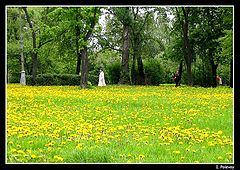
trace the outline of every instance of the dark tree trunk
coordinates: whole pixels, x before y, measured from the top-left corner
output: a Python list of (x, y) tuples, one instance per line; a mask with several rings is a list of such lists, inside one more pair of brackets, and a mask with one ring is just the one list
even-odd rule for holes
[(86, 88), (87, 87), (88, 75), (88, 60), (87, 51), (87, 47), (85, 46), (81, 54), (82, 62), (81, 78), (81, 84), (80, 84), (82, 88)]
[(121, 71), (119, 83), (122, 84), (128, 84), (130, 83), (129, 72), (129, 43), (130, 37), (129, 30), (129, 26), (125, 25), (124, 24), (123, 39), (123, 43), (122, 56), (122, 60)]
[(187, 64), (187, 71), (188, 85), (191, 86), (193, 85), (192, 70), (191, 67), (192, 66), (190, 62), (185, 63)]
[(80, 72), (81, 60), (81, 53), (78, 53), (77, 58), (77, 62), (76, 73), (78, 76)]
[(192, 56), (191, 49), (189, 41), (188, 32), (188, 18), (189, 8), (187, 7), (182, 7), (182, 9), (184, 16), (184, 21), (182, 23), (183, 36), (184, 46), (184, 54), (185, 54), (184, 56), (187, 68), (187, 75), (188, 81), (188, 85), (192, 86), (193, 84), (192, 71), (191, 67), (192, 61)]
[[(83, 50), (81, 52), (82, 65), (81, 76), (81, 80), (80, 85), (82, 88), (86, 88), (87, 87), (88, 77), (88, 59), (87, 50), (87, 46), (84, 46)], [(97, 6), (96, 8), (95, 6), (93, 19), (90, 26), (90, 30), (87, 31), (89, 32), (87, 32), (85, 37), (84, 38), (85, 43), (87, 40), (88, 42), (88, 40), (92, 33), (94, 27), (96, 23), (95, 24), (95, 19), (98, 8)]]
[(145, 77), (143, 65), (142, 58), (140, 54), (137, 58), (138, 68), (138, 76), (139, 74), (138, 79), (138, 84), (142, 85), (145, 84)]
[(179, 66), (179, 81), (178, 85), (180, 85), (182, 76), (182, 71), (183, 63), (182, 59)]
[(78, 43), (80, 36), (80, 30), (78, 26), (76, 26), (76, 48), (77, 62), (76, 70), (76, 74), (79, 75), (80, 71), (81, 61), (81, 53), (79, 51), (79, 43)]
[(131, 78), (132, 80), (131, 81), (133, 85), (136, 85), (136, 57), (137, 56), (133, 55), (133, 59), (131, 71)]
[[(141, 44), (139, 36), (141, 35), (137, 36), (135, 34), (134, 38), (135, 36), (134, 40), (133, 45), (134, 43), (133, 48), (134, 48), (133, 53), (134, 64), (132, 68), (134, 80), (133, 83), (133, 84), (137, 85), (135, 84), (141, 85), (145, 84), (145, 77), (143, 65), (141, 54)], [(136, 72), (135, 64), (137, 60), (137, 70)]]
[(38, 66), (37, 55), (35, 52), (32, 52), (32, 76), (33, 84), (37, 83), (36, 82), (37, 67)]
[(217, 87), (217, 83), (216, 79), (217, 75), (217, 70), (218, 64), (215, 64), (213, 59), (214, 58), (210, 57), (210, 62), (212, 71), (212, 75), (211, 79), (212, 77), (211, 86), (213, 87)]
[(37, 50), (36, 39), (36, 34), (33, 28), (33, 24), (32, 21), (31, 21), (27, 11), (27, 7), (23, 7), (24, 13), (25, 11), (27, 21), (32, 31), (32, 40), (33, 38), (32, 43), (33, 47), (32, 54), (32, 76), (33, 84), (37, 83), (36, 82), (36, 78), (37, 70), (38, 62), (36, 48)]

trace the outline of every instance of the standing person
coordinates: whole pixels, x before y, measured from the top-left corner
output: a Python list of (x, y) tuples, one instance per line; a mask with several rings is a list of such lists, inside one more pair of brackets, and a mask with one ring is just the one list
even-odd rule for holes
[(222, 79), (220, 75), (219, 78), (219, 85), (222, 85)]
[(174, 72), (172, 77), (174, 82), (176, 83), (176, 74)]
[(180, 85), (180, 76), (179, 69), (178, 69), (175, 74), (175, 77), (176, 87)]
[(218, 74), (216, 77), (217, 84), (220, 85), (220, 76)]
[(102, 71), (100, 68), (99, 81), (98, 86), (106, 86), (104, 75), (103, 69)]

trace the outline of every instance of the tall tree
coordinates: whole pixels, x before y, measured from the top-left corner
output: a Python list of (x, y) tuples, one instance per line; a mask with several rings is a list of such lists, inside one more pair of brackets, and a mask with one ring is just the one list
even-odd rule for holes
[(203, 60), (205, 63), (207, 68), (211, 69), (209, 70), (205, 70), (210, 73), (209, 74), (208, 86), (216, 87), (217, 85), (216, 79), (217, 69), (220, 63), (223, 63), (226, 59), (226, 57), (221, 54), (222, 49), (220, 44), (219, 39), (220, 38), (224, 36), (224, 28), (226, 27), (223, 19), (224, 17), (224, 13), (225, 9), (224, 8), (214, 7), (206, 7), (204, 8), (195, 8), (194, 12), (195, 20), (195, 28), (192, 34), (194, 40), (193, 42), (197, 48), (198, 50), (196, 51)]
[(28, 13), (27, 7), (23, 7), (24, 13), (25, 11), (26, 19), (32, 32), (32, 53), (31, 51), (32, 57), (32, 74), (33, 84), (35, 84), (37, 71), (38, 58), (37, 55), (37, 47), (36, 36), (36, 32), (34, 28), (33, 22), (30, 17)]
[[(75, 49), (75, 54), (77, 61), (76, 69), (76, 73), (81, 75), (81, 79), (80, 86), (84, 88), (87, 86), (88, 76), (88, 57), (87, 52), (89, 41), (89, 39), (92, 35), (94, 31), (94, 28), (97, 22), (101, 12), (99, 7), (77, 7), (79, 8), (71, 7), (66, 7), (62, 8), (57, 8), (50, 13), (49, 15), (53, 21), (57, 20), (56, 24), (51, 27), (52, 31), (56, 37), (58, 34), (57, 40), (64, 46), (69, 48), (65, 50)], [(74, 45), (75, 43), (75, 47), (73, 47)]]
[(115, 16), (122, 25), (122, 46), (121, 51), (122, 49), (122, 59), (121, 68), (119, 84), (128, 84), (130, 83), (129, 70), (129, 58), (130, 40), (130, 32), (131, 16), (130, 7), (121, 7), (117, 8), (115, 7), (111, 9), (113, 12)]
[(184, 55), (184, 59), (186, 64), (187, 70), (188, 85), (192, 86), (193, 85), (192, 70), (192, 61), (193, 57), (192, 54), (192, 50), (189, 41), (189, 18), (190, 8), (188, 7), (180, 7), (183, 15), (182, 16), (180, 11), (177, 7), (176, 10), (176, 12), (177, 16), (182, 28), (183, 47)]
[[(88, 61), (87, 50), (87, 46), (85, 43), (83, 46), (83, 49), (81, 53), (82, 63), (81, 81), (81, 87), (85, 88), (87, 87), (88, 75)], [(95, 25), (98, 20), (98, 19), (100, 12), (100, 8), (95, 7), (93, 10), (92, 8), (93, 12), (93, 16), (90, 16), (90, 26), (86, 34), (85, 33), (84, 42), (87, 42), (89, 38), (92, 34), (93, 33), (93, 29)]]
[[(145, 84), (145, 78), (143, 62), (142, 57), (142, 46), (145, 39), (146, 28), (149, 22), (149, 21), (153, 18), (149, 16), (154, 13), (154, 9), (153, 9), (148, 8), (132, 7), (131, 10), (133, 18), (130, 26), (131, 30), (131, 35), (132, 33), (131, 39), (133, 51), (133, 56), (131, 72), (132, 82), (134, 84)], [(137, 73), (136, 70), (136, 61), (137, 63)]]

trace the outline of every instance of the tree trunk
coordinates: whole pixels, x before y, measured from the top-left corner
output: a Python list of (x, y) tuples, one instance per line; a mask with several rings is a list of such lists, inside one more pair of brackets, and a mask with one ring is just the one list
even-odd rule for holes
[(184, 50), (183, 48), (184, 52), (185, 56), (184, 56), (187, 68), (187, 75), (188, 81), (188, 85), (192, 86), (193, 85), (192, 72), (191, 68), (192, 60), (192, 55), (189, 41), (188, 34), (188, 18), (189, 8), (185, 7), (182, 7), (182, 10), (184, 14), (184, 21), (182, 22), (183, 36), (184, 46)]
[[(133, 84), (134, 84), (137, 85), (135, 84), (141, 85), (145, 84), (145, 77), (143, 65), (141, 54), (141, 39), (139, 37), (141, 36), (138, 34), (136, 35), (134, 35), (133, 50), (133, 61), (134, 67), (132, 67), (133, 75), (132, 75), (134, 79)], [(137, 71), (136, 73), (135, 65), (137, 59)], [(140, 36), (137, 36), (138, 35)]]
[(81, 54), (82, 62), (81, 78), (80, 86), (83, 88), (86, 88), (87, 87), (88, 75), (88, 60), (87, 51), (87, 47), (85, 46)]
[(182, 59), (179, 66), (179, 84), (180, 86), (182, 76), (182, 72), (183, 62)]
[(76, 73), (78, 76), (80, 72), (81, 60), (81, 53), (78, 53), (77, 58), (77, 62)]
[[(80, 85), (82, 88), (86, 88), (87, 87), (88, 77), (88, 61), (87, 50), (87, 46), (85, 45), (81, 53), (82, 65), (81, 76), (81, 80)], [(84, 36), (84, 41), (87, 42), (92, 33), (94, 27), (96, 23), (95, 24), (95, 19), (98, 8), (96, 7), (95, 6), (93, 19), (91, 23), (90, 28), (86, 34), (85, 38)]]
[(137, 58), (138, 68), (138, 76), (139, 74), (138, 79), (138, 84), (142, 85), (145, 84), (145, 77), (143, 65), (142, 58), (140, 54), (139, 54)]
[(211, 85), (212, 87), (216, 87), (217, 85), (216, 77), (217, 75), (217, 70), (218, 64), (214, 64), (214, 62), (212, 58), (213, 57), (210, 57), (210, 61), (212, 70), (212, 78)]
[(131, 81), (133, 85), (136, 85), (136, 67), (135, 69), (136, 65), (136, 57), (137, 56), (133, 55), (133, 59), (131, 71)]
[(76, 26), (76, 48), (77, 62), (76, 69), (76, 73), (78, 76), (80, 72), (81, 60), (81, 53), (79, 51), (79, 43), (78, 43), (80, 36), (80, 30), (78, 26)]
[(129, 39), (130, 41), (129, 27), (128, 25), (124, 25), (123, 38), (123, 43), (122, 56), (122, 60), (121, 71), (119, 83), (122, 84), (128, 84), (130, 83), (129, 72)]
[(24, 13), (25, 11), (27, 21), (32, 31), (32, 39), (33, 39), (32, 43), (33, 47), (32, 54), (32, 76), (33, 84), (37, 83), (36, 82), (37, 67), (38, 65), (37, 53), (36, 48), (37, 50), (36, 39), (36, 34), (33, 27), (32, 21), (31, 21), (27, 11), (27, 7), (23, 7)]
[(192, 66), (190, 62), (187, 62), (187, 73), (188, 85), (191, 86), (193, 85), (192, 70), (191, 67)]

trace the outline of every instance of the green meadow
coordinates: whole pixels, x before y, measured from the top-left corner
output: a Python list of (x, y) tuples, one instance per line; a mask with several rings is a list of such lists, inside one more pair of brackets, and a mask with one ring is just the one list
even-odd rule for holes
[(7, 84), (6, 103), (6, 162), (9, 163), (233, 163), (233, 89), (227, 87), (207, 88), (182, 86), (177, 88), (173, 85), (147, 86), (118, 86), (94, 87), (90, 89), (82, 89), (77, 86), (24, 86), (16, 84)]

